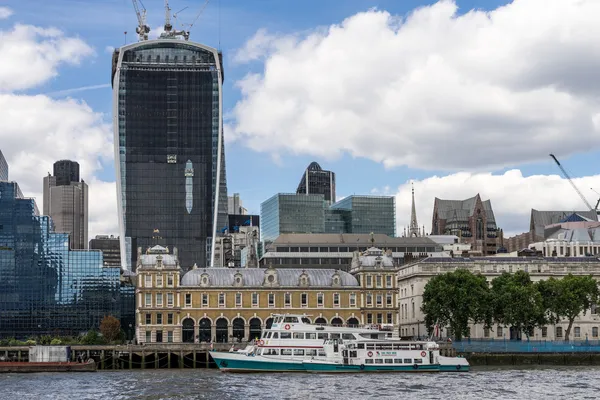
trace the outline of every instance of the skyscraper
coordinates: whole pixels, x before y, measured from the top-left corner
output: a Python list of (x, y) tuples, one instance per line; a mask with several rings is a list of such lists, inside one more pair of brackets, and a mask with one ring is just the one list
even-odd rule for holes
[(0, 149), (0, 181), (8, 181), (8, 165)]
[(126, 268), (136, 265), (138, 248), (145, 252), (148, 247), (158, 244), (178, 248), (182, 269), (191, 268), (195, 263), (200, 266), (212, 265), (213, 243), (212, 238), (227, 225), (227, 196), (222, 125), (222, 85), (223, 79), (222, 54), (215, 49), (201, 44), (181, 39), (180, 33), (168, 31), (155, 40), (145, 40), (124, 46), (114, 51), (112, 67), (114, 135), (122, 266)]
[(79, 181), (79, 163), (68, 160), (61, 160), (54, 163), (53, 170), (54, 175), (49, 175), (43, 178), (43, 214), (51, 216), (57, 233), (66, 233), (70, 235), (69, 243), (71, 249), (88, 249), (88, 186), (83, 180)]
[(326, 201), (330, 203), (335, 203), (335, 172), (323, 170), (317, 162), (312, 162), (305, 171), (301, 179), (296, 192), (298, 194), (323, 194)]

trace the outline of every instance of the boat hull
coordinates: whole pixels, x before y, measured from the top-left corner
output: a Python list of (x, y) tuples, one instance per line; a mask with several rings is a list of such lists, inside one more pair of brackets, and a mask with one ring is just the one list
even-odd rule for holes
[(0, 373), (25, 373), (48, 372), (96, 372), (96, 363), (92, 361), (87, 363), (63, 362), (0, 362)]
[(457, 364), (459, 365), (440, 365), (440, 372), (469, 372), (471, 366), (467, 365), (463, 365)]
[(248, 356), (244, 354), (229, 353), (212, 351), (211, 350), (210, 354), (219, 369), (224, 372), (306, 372), (301, 361), (294, 361), (282, 359), (270, 359), (260, 356)]
[(434, 364), (430, 365), (376, 365), (372, 364), (364, 365), (348, 365), (328, 363), (310, 362), (304, 362), (304, 367), (307, 372), (322, 373), (361, 373), (378, 372), (415, 373), (424, 373), (439, 372), (440, 370), (439, 365)]

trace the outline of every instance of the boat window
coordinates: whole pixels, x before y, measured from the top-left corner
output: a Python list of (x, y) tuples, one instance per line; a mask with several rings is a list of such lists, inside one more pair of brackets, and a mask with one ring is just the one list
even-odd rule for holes
[(365, 344), (363, 343), (358, 343), (356, 347), (358, 348), (356, 349), (363, 349), (365, 348)]
[(268, 332), (266, 338), (271, 338), (272, 332)]
[(304, 333), (302, 332), (293, 332), (293, 338), (296, 339), (302, 339), (303, 341), (304, 337)]
[(305, 338), (308, 339), (316, 339), (316, 333), (312, 332), (308, 332), (306, 333), (305, 334)]
[(383, 364), (383, 359), (375, 359), (375, 364)]
[(326, 354), (324, 350), (319, 349), (318, 352), (318, 356), (321, 357), (326, 357)]
[(400, 364), (402, 363), (402, 359), (394, 359), (394, 363), (396, 364)]
[(294, 356), (304, 356), (304, 349), (294, 349), (293, 352)]
[(292, 335), (291, 336), (291, 332), (281, 332), (280, 337), (282, 339), (291, 339)]
[(346, 333), (342, 334), (342, 339), (351, 340), (355, 339), (355, 336), (353, 334), (349, 333)]
[(371, 344), (367, 344), (366, 346), (367, 350), (375, 350), (375, 344), (369, 343)]
[(392, 344), (377, 344), (376, 347), (376, 349), (381, 350), (392, 350), (393, 347)]
[(310, 319), (306, 317), (302, 317), (301, 320), (304, 323), (309, 324), (311, 323)]
[(328, 333), (323, 332), (319, 332), (317, 335), (318, 339), (322, 339), (327, 340), (328, 338)]
[(281, 355), (284, 356), (291, 356), (292, 354), (292, 349), (281, 349)]
[(366, 359), (365, 362), (365, 364), (373, 364), (373, 359)]
[(340, 339), (340, 334), (338, 333), (331, 333), (331, 339)]
[(263, 349), (262, 355), (279, 355), (279, 349)]
[(357, 356), (357, 351), (353, 350), (355, 351), (350, 351), (350, 357), (352, 358), (356, 358)]
[(272, 337), (273, 339), (277, 339), (279, 336), (278, 332), (274, 332)]
[(412, 362), (412, 359), (404, 359), (404, 363), (409, 364)]
[(393, 363), (393, 359), (385, 359), (385, 363), (387, 364), (391, 364)]
[(262, 337), (263, 339), (267, 337), (268, 333), (269, 332), (263, 332)]
[(285, 317), (284, 322), (287, 323), (297, 323), (298, 321), (297, 317)]
[(305, 352), (307, 356), (313, 356), (311, 357), (317, 356), (317, 350), (315, 349), (307, 349), (306, 352)]
[(414, 363), (417, 364), (422, 364), (423, 362), (423, 360), (421, 359), (414, 359)]

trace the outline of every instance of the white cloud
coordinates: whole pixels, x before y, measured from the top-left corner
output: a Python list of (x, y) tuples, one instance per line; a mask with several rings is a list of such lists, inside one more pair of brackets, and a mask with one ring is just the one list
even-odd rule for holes
[(235, 119), (232, 137), (243, 141), (253, 150), (285, 153), (306, 154), (327, 158), (346, 153), (384, 163), (388, 167), (399, 165), (428, 169), (489, 169), (542, 159), (558, 148), (564, 154), (600, 147), (600, 103), (597, 94), (600, 87), (597, 72), (600, 68), (600, 26), (597, 22), (600, 6), (598, 0), (520, 0), (488, 12), (477, 10), (458, 16), (455, 2), (444, 1), (418, 9), (403, 19), (382, 11), (372, 10), (354, 15), (341, 23), (309, 34), (277, 36), (260, 29), (233, 58), (239, 62), (265, 59), (262, 74), (250, 74), (236, 84), (243, 94), (232, 113)]
[(0, 6), (0, 20), (9, 18), (9, 17), (13, 15), (13, 11), (10, 8), (2, 6), (1, 8)]
[(112, 55), (113, 51), (114, 53), (115, 47), (113, 46), (106, 46), (104, 50), (105, 53), (110, 54)]
[[(544, 210), (584, 211), (588, 208), (566, 180), (557, 175), (537, 175), (524, 177), (520, 170), (514, 169), (501, 174), (462, 172), (445, 176), (435, 176), (414, 182), (417, 218), (420, 226), (425, 226), (427, 233), (431, 232), (431, 228), (434, 198), (457, 200), (467, 199), (479, 193), (483, 200), (490, 200), (493, 208), (498, 227), (504, 230), (505, 237), (528, 231), (531, 209)], [(410, 225), (411, 201), (411, 183), (407, 182), (399, 187), (396, 195), (397, 219), (397, 235), (401, 235), (404, 227)], [(600, 188), (600, 175), (572, 179), (591, 204), (595, 205), (598, 196), (588, 188)]]
[(91, 239), (100, 234), (109, 234), (118, 235), (117, 201), (116, 188), (116, 182), (105, 182), (94, 178), (88, 183), (89, 187), (89, 238)]
[(78, 65), (86, 57), (94, 54), (93, 49), (79, 38), (67, 37), (59, 30), (54, 28), (41, 28), (36, 26), (16, 24), (10, 31), (0, 31), (0, 61), (0, 92), (6, 92), (33, 88), (57, 75), (57, 68), (62, 64)]

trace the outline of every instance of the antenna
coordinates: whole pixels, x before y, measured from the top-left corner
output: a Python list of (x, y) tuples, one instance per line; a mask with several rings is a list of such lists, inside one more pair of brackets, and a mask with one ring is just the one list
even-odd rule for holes
[(124, 40), (124, 44), (127, 45), (127, 31), (124, 31), (124, 35), (125, 39)]
[(136, 32), (140, 41), (148, 40), (148, 34), (150, 31), (150, 27), (146, 23), (146, 9), (140, 0), (140, 3), (142, 7), (141, 13), (136, 0), (132, 0), (133, 5), (137, 16), (138, 21), (138, 25), (136, 28)]

